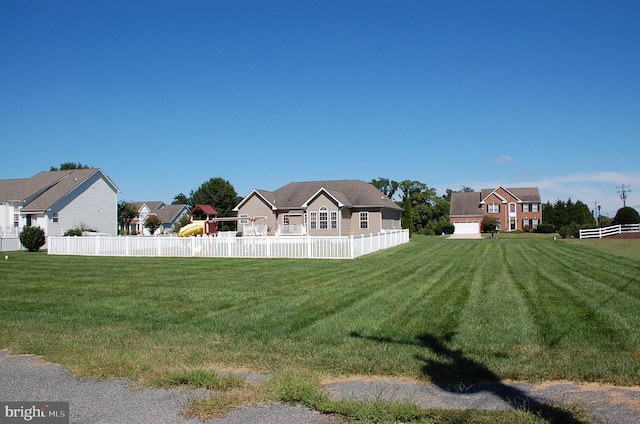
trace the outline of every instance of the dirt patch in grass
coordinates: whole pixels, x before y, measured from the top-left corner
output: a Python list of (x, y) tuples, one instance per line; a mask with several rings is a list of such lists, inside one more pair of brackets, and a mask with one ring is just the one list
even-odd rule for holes
[(640, 232), (629, 232), (620, 234), (617, 235), (609, 236), (609, 238), (616, 239), (640, 239)]

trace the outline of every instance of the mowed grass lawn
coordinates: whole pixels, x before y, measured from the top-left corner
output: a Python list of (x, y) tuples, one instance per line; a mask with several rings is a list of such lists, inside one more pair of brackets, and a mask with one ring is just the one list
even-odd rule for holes
[[(558, 380), (591, 381), (624, 385), (640, 385), (640, 258), (621, 256), (600, 248), (606, 243), (554, 240), (550, 237), (504, 237), (481, 240), (453, 240), (415, 235), (408, 244), (353, 260), (265, 260), (181, 258), (117, 258), (52, 256), (45, 253), (3, 252), (0, 264), (0, 348), (13, 352), (43, 355), (46, 360), (66, 365), (77, 375), (96, 377), (122, 377), (144, 382), (176, 369), (244, 369), (275, 374), (298, 371), (321, 377), (360, 376), (394, 376), (442, 384), (494, 380)], [(628, 249), (640, 250), (640, 240), (627, 240)]]

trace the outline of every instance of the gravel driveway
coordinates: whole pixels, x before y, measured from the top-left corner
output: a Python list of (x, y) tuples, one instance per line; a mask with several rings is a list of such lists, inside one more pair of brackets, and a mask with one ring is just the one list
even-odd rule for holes
[[(0, 401), (70, 401), (70, 423), (92, 424), (203, 423), (198, 419), (187, 419), (181, 413), (193, 396), (202, 396), (202, 392), (190, 390), (131, 389), (128, 381), (115, 379), (107, 380), (78, 379), (69, 375), (64, 367), (43, 362), (35, 356), (10, 355), (8, 351), (0, 351)], [(640, 424), (640, 388), (624, 388), (595, 385), (579, 385), (568, 383), (549, 383), (542, 385), (518, 384), (482, 384), (467, 386), (462, 385), (445, 388), (432, 385), (383, 380), (349, 380), (326, 383), (325, 387), (334, 396), (369, 400), (377, 398), (411, 400), (423, 407), (474, 409), (508, 410), (523, 406), (555, 414), (562, 413), (551, 405), (560, 403), (579, 403), (592, 413), (593, 423), (612, 424)], [(231, 412), (226, 417), (207, 420), (208, 424), (244, 424), (248, 423), (281, 424), (317, 424), (333, 422), (332, 418), (302, 407), (283, 405), (265, 405), (246, 407)]]

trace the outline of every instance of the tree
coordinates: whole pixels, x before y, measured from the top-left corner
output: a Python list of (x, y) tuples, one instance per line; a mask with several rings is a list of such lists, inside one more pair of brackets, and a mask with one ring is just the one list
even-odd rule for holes
[(640, 215), (637, 210), (631, 207), (624, 207), (619, 209), (616, 214), (612, 222), (612, 225), (635, 224), (640, 223)]
[(121, 232), (128, 235), (130, 230), (130, 224), (132, 220), (138, 216), (138, 211), (135, 206), (132, 202), (128, 202), (123, 200), (124, 201), (119, 202), (117, 211), (118, 213), (118, 222), (121, 228)]
[(557, 229), (574, 224), (579, 227), (590, 226), (595, 226), (595, 219), (592, 214), (587, 205), (578, 200), (574, 203), (570, 198), (566, 202), (558, 199), (552, 206), (548, 201), (543, 207), (543, 215), (545, 224), (553, 225)]
[(183, 214), (174, 224), (173, 229), (172, 229), (174, 233), (178, 233), (182, 227), (183, 227), (189, 224), (191, 219), (189, 214)]
[(90, 169), (91, 167), (87, 165), (83, 165), (82, 163), (78, 162), (79, 163), (71, 162), (66, 162), (61, 164), (59, 168), (52, 166), (49, 171), (67, 170), (78, 169)]
[(498, 225), (498, 220), (495, 216), (485, 215), (482, 220), (481, 224), (481, 228), (482, 232), (491, 232), (495, 231)]
[(146, 219), (144, 225), (144, 227), (148, 229), (151, 235), (155, 234), (156, 230), (162, 226), (162, 222), (157, 215), (149, 215)]
[(387, 196), (387, 197), (392, 198), (396, 191), (398, 190), (399, 184), (398, 182), (384, 178), (380, 178), (376, 180), (375, 179), (371, 181), (371, 184), (375, 186), (379, 190)]
[(189, 198), (184, 194), (183, 193), (179, 193), (179, 194), (175, 196), (173, 201), (172, 204), (190, 204)]
[(420, 194), (424, 191), (428, 190), (428, 187), (424, 183), (417, 181), (405, 180), (397, 184), (399, 188), (402, 192), (402, 202), (404, 203), (407, 198), (411, 198), (417, 201)]
[[(218, 213), (219, 217), (231, 217), (236, 215), (233, 209), (242, 199), (237, 194), (233, 186), (227, 180), (217, 177), (209, 180), (201, 185), (195, 192), (191, 191), (188, 205), (192, 207), (199, 204), (204, 204), (212, 206)], [(234, 229), (235, 225), (231, 223), (223, 223), (223, 230), (230, 230)]]
[(41, 227), (37, 226), (25, 226), (19, 235), (20, 243), (30, 252), (34, 252), (39, 250), (46, 242), (45, 232)]
[(413, 229), (413, 212), (412, 207), (411, 200), (408, 196), (404, 202), (404, 206), (401, 219), (401, 225), (403, 229), (409, 229), (409, 235), (411, 236)]

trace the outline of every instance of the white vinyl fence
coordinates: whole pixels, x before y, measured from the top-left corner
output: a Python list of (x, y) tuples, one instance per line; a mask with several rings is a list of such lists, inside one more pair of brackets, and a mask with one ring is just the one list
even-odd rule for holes
[(125, 236), (113, 237), (109, 236), (77, 237), (50, 236), (47, 243), (49, 254), (60, 255), (117, 256), (150, 256), (236, 258), (303, 258), (352, 259), (373, 252), (409, 242), (409, 230), (395, 230), (361, 236), (335, 237), (311, 237), (291, 236), (269, 237), (190, 237), (186, 238), (174, 237)]
[(15, 251), (22, 250), (22, 246), (18, 236), (0, 236), (0, 251)]
[(640, 232), (640, 224), (627, 224), (623, 225), (618, 225), (600, 228), (580, 230), (579, 235), (579, 239), (594, 238), (600, 238), (624, 233), (631, 232)]

